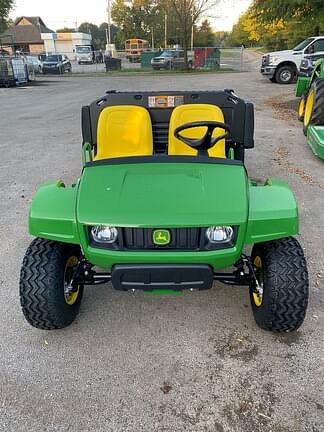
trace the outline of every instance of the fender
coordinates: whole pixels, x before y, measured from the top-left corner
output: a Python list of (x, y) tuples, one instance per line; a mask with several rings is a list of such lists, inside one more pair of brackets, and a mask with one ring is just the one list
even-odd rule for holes
[(298, 234), (299, 230), (298, 211), (297, 204), (293, 193), (289, 186), (286, 182), (273, 178), (269, 178), (262, 187), (250, 184), (250, 200), (248, 224), (245, 244), (251, 244), (258, 243), (287, 237)]
[(79, 237), (76, 225), (75, 209), (76, 207), (77, 185), (66, 187), (62, 181), (43, 184), (38, 190), (33, 200), (29, 214), (29, 233), (34, 236), (47, 239), (68, 243), (79, 244)]

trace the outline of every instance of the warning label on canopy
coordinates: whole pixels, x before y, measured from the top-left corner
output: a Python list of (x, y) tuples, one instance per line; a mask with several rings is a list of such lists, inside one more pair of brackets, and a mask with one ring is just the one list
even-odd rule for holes
[(173, 96), (162, 95), (159, 95), (155, 96), (149, 96), (148, 99), (148, 106), (151, 108), (171, 108), (180, 105), (184, 104), (184, 97), (183, 95)]

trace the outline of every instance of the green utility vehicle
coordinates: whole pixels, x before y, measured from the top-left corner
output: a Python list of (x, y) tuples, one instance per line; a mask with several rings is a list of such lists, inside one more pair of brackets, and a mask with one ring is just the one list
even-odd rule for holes
[(59, 329), (71, 324), (79, 310), (84, 286), (111, 282), (115, 289), (125, 291), (141, 290), (158, 293), (176, 293), (183, 290), (203, 290), (211, 288), (214, 281), (248, 287), (255, 321), (263, 329), (277, 331), (293, 331), (301, 325), (305, 316), (308, 298), (308, 273), (302, 248), (293, 236), (298, 234), (298, 213), (296, 201), (287, 183), (271, 177), (262, 184), (249, 180), (243, 161), (245, 149), (253, 148), (254, 117), (253, 105), (237, 97), (232, 90), (204, 92), (110, 92), (82, 109), (83, 167), (80, 179), (68, 187), (61, 181), (41, 186), (32, 203), (29, 218), (29, 233), (36, 237), (29, 247), (23, 260), (20, 281), (20, 295), (23, 312), (28, 322), (39, 329)]
[(315, 155), (324, 160), (324, 58), (319, 59), (313, 64), (311, 60), (305, 59), (302, 61), (296, 88), (296, 96), (301, 98), (300, 99), (298, 110), (298, 119), (303, 122), (303, 128), (304, 132), (307, 137), (307, 141)]

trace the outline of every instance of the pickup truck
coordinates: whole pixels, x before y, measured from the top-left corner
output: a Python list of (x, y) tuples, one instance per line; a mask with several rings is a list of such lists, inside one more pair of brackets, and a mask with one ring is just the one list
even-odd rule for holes
[(307, 59), (313, 61), (318, 59), (324, 57), (324, 36), (309, 37), (291, 50), (278, 51), (267, 53), (262, 56), (261, 72), (263, 76), (269, 78), (272, 82), (276, 82), (280, 84), (289, 84), (296, 81), (299, 68), (302, 60)]
[[(151, 60), (151, 64), (154, 70), (164, 69), (169, 70), (167, 69), (185, 68), (184, 51), (182, 50), (164, 50), (159, 56), (155, 57)], [(192, 51), (188, 51), (188, 68), (192, 68), (194, 56)]]

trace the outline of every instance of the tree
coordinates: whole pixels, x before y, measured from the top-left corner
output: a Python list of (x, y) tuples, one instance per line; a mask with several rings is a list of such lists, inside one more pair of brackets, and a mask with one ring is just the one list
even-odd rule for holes
[(0, 33), (4, 32), (7, 28), (8, 24), (7, 25), (8, 19), (8, 15), (14, 4), (14, 0), (0, 0)]
[(194, 39), (194, 46), (199, 47), (203, 47), (214, 46), (215, 42), (215, 36), (210, 24), (208, 20), (206, 19), (200, 24), (199, 28), (195, 26)]
[(324, 13), (324, 4), (323, 0), (254, 0), (253, 5), (252, 4), (253, 9), (262, 21), (269, 22), (282, 18), (284, 19), (288, 19), (293, 16), (308, 17), (312, 17), (318, 14)]
[(324, 0), (254, 0), (251, 6), (245, 13), (241, 15), (238, 21), (234, 26), (230, 36), (229, 41), (234, 42), (235, 45), (243, 44), (253, 46), (257, 44), (265, 46), (268, 50), (286, 49), (294, 46), (299, 42), (309, 36), (318, 34), (324, 30)]
[[(307, 35), (318, 35), (324, 31), (324, 4), (323, 0), (254, 0), (252, 7), (256, 17), (266, 23), (277, 21), (281, 19), (287, 22), (287, 26), (294, 30), (293, 44), (297, 39), (301, 39)], [(299, 38), (296, 34), (296, 30), (300, 33)]]
[(164, 38), (164, 7), (156, 0), (131, 0), (126, 2), (125, 0), (116, 0), (112, 7), (112, 18), (119, 28), (117, 36), (118, 44), (124, 47), (125, 40), (131, 38), (137, 38), (152, 41), (152, 34), (154, 41), (154, 45), (162, 45)]
[(71, 33), (77, 31), (73, 28), (65, 27), (61, 29), (57, 29), (56, 32), (59, 33)]
[(184, 56), (186, 65), (188, 65), (187, 51), (189, 46), (192, 28), (203, 14), (213, 6), (217, 4), (219, 0), (166, 0), (169, 7), (166, 9), (174, 11), (176, 17), (179, 24), (182, 43), (182, 46), (184, 50)]
[[(107, 40), (106, 35), (106, 31), (108, 24), (103, 22), (99, 27), (93, 23), (84, 22), (79, 26), (78, 31), (83, 33), (87, 33), (91, 34), (93, 44), (96, 49), (105, 49), (106, 42)], [(116, 36), (118, 30), (116, 26), (112, 24), (110, 28), (111, 29), (112, 43), (116, 43)]]

